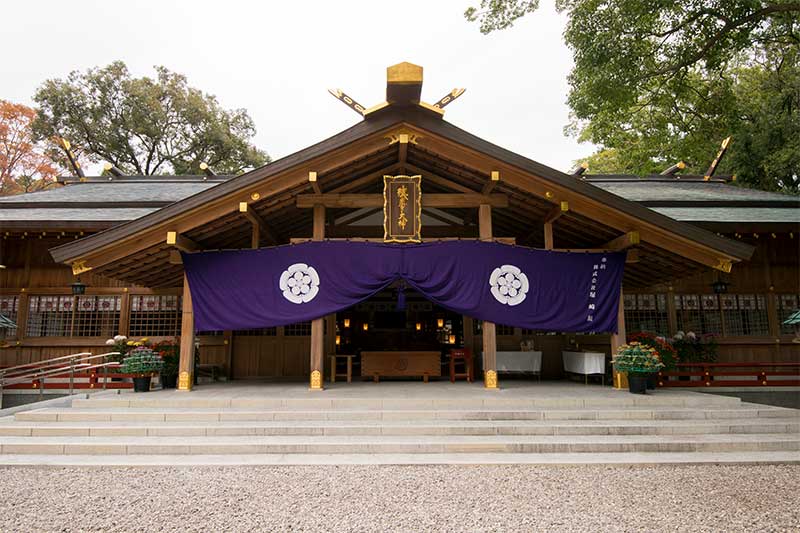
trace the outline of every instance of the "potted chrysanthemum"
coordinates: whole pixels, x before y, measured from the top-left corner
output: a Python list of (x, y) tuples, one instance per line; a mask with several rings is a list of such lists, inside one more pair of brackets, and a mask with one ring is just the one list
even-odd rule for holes
[(630, 393), (646, 394), (648, 376), (662, 369), (664, 365), (661, 361), (655, 349), (637, 342), (632, 342), (628, 344), (620, 346), (617, 353), (612, 362), (617, 372), (623, 372), (627, 373)]
[(123, 361), (122, 366), (123, 373), (133, 374), (134, 392), (145, 392), (149, 391), (152, 377), (160, 371), (163, 365), (163, 359), (150, 348), (146, 346), (138, 346), (133, 349)]

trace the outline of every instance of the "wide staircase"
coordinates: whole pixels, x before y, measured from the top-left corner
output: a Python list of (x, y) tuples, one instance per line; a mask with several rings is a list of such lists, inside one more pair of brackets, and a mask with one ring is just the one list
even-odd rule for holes
[(642, 397), (620, 392), (619, 398), (486, 398), (351, 398), (193, 398), (191, 394), (176, 393), (164, 398), (126, 393), (72, 400), (72, 408), (38, 408), (0, 419), (0, 464), (184, 464), (437, 463), (610, 463), (800, 462), (800, 411), (741, 402), (738, 398), (701, 394), (666, 396), (659, 393)]

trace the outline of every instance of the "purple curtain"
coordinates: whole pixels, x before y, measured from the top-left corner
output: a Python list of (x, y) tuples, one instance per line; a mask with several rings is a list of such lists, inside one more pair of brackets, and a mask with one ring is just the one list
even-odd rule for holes
[(569, 253), (540, 250), (481, 241), (449, 241), (411, 245), (337, 241), (322, 241), (264, 249), (208, 252), (182, 254), (191, 292), (196, 331), (231, 330), (278, 326), (315, 319), (350, 307), (368, 298), (397, 279), (401, 279), (428, 299), (454, 312), (495, 323), (535, 330), (574, 332), (616, 332), (618, 306), (625, 259), (625, 253)]

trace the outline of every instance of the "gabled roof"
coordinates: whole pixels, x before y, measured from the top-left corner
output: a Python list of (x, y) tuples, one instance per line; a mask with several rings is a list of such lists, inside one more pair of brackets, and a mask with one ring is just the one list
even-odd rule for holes
[[(627, 232), (637, 231), (642, 241), (639, 247), (645, 259), (626, 270), (626, 281), (643, 284), (663, 281), (710, 266), (729, 271), (731, 263), (751, 257), (753, 247), (677, 221), (576, 178), (489, 143), (443, 120), (443, 111), (418, 100), (419, 91), (393, 87), (390, 75), (386, 103), (362, 112), (364, 120), (342, 132), (305, 149), (190, 196), (130, 222), (51, 250), (55, 261), (71, 263), (75, 272), (93, 268), (97, 273), (150, 286), (173, 286), (181, 283), (182, 267), (168, 262), (170, 247), (165, 242), (166, 232), (176, 232), (206, 249), (246, 247), (249, 243), (250, 221), (239, 213), (239, 203), (249, 203), (249, 211), (261, 220), (275, 242), (286, 242), (291, 237), (311, 236), (311, 211), (297, 207), (297, 195), (310, 192), (309, 171), (317, 173), (316, 186), (326, 193), (380, 193), (383, 174), (404, 172), (423, 175), (423, 192), (483, 193), (494, 172), (502, 176), (492, 191), (507, 197), (509, 207), (494, 209), (492, 215), (495, 236), (513, 235), (519, 245), (542, 246), (543, 220), (555, 209), (569, 205), (568, 212), (559, 218), (554, 231), (558, 248), (597, 248)], [(474, 213), (466, 209), (448, 208), (447, 214), (462, 219), (461, 236), (478, 236)], [(435, 228), (429, 228), (428, 238), (435, 235)], [(326, 235), (335, 237), (336, 226)]]

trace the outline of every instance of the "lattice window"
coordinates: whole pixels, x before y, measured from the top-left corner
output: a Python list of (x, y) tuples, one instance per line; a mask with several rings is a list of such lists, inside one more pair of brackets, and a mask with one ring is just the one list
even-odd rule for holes
[(514, 327), (505, 325), (497, 324), (496, 327), (496, 336), (514, 336)]
[(43, 296), (37, 295), (29, 297), (29, 310), (27, 328), (27, 336), (32, 337), (46, 337), (50, 336), (73, 337), (110, 337), (118, 333), (119, 327), (121, 296)]
[[(13, 296), (4, 296), (0, 297), (0, 314), (15, 324), (16, 324), (18, 315), (19, 297), (15, 295)], [(0, 338), (7, 338), (16, 337), (17, 331), (17, 327), (11, 328), (0, 328)]]
[(264, 328), (244, 330), (238, 330), (234, 332), (236, 336), (277, 336), (277, 327), (267, 327), (269, 328)]
[(75, 311), (75, 319), (71, 328), (71, 336), (100, 337), (110, 338), (119, 333), (119, 327), (121, 307), (121, 296), (77, 296), (77, 307)]
[(723, 295), (722, 299), (723, 313), (726, 329), (726, 335), (731, 336), (765, 336), (769, 335), (768, 315), (766, 307), (766, 297), (762, 295)]
[(284, 326), (284, 336), (309, 336), (311, 333), (311, 322), (310, 321), (306, 322), (302, 322), (288, 325)]
[(223, 330), (209, 330), (207, 331), (199, 331), (197, 332), (197, 336), (221, 336), (225, 335)]
[(798, 302), (800, 299), (797, 294), (781, 294), (777, 296), (778, 314), (778, 318), (780, 326), (780, 332), (783, 334), (793, 334), (795, 325), (787, 325), (783, 323), (794, 313), (798, 310)]
[(181, 297), (176, 295), (130, 295), (131, 307), (129, 332), (130, 336), (179, 336), (181, 327)]
[(666, 336), (668, 333), (668, 316), (666, 294), (624, 294), (625, 328), (627, 332), (635, 333), (644, 331)]
[(709, 295), (685, 294), (683, 295), (675, 295), (675, 300), (677, 329), (684, 332), (693, 332), (697, 334), (721, 334), (721, 320), (717, 295)]

